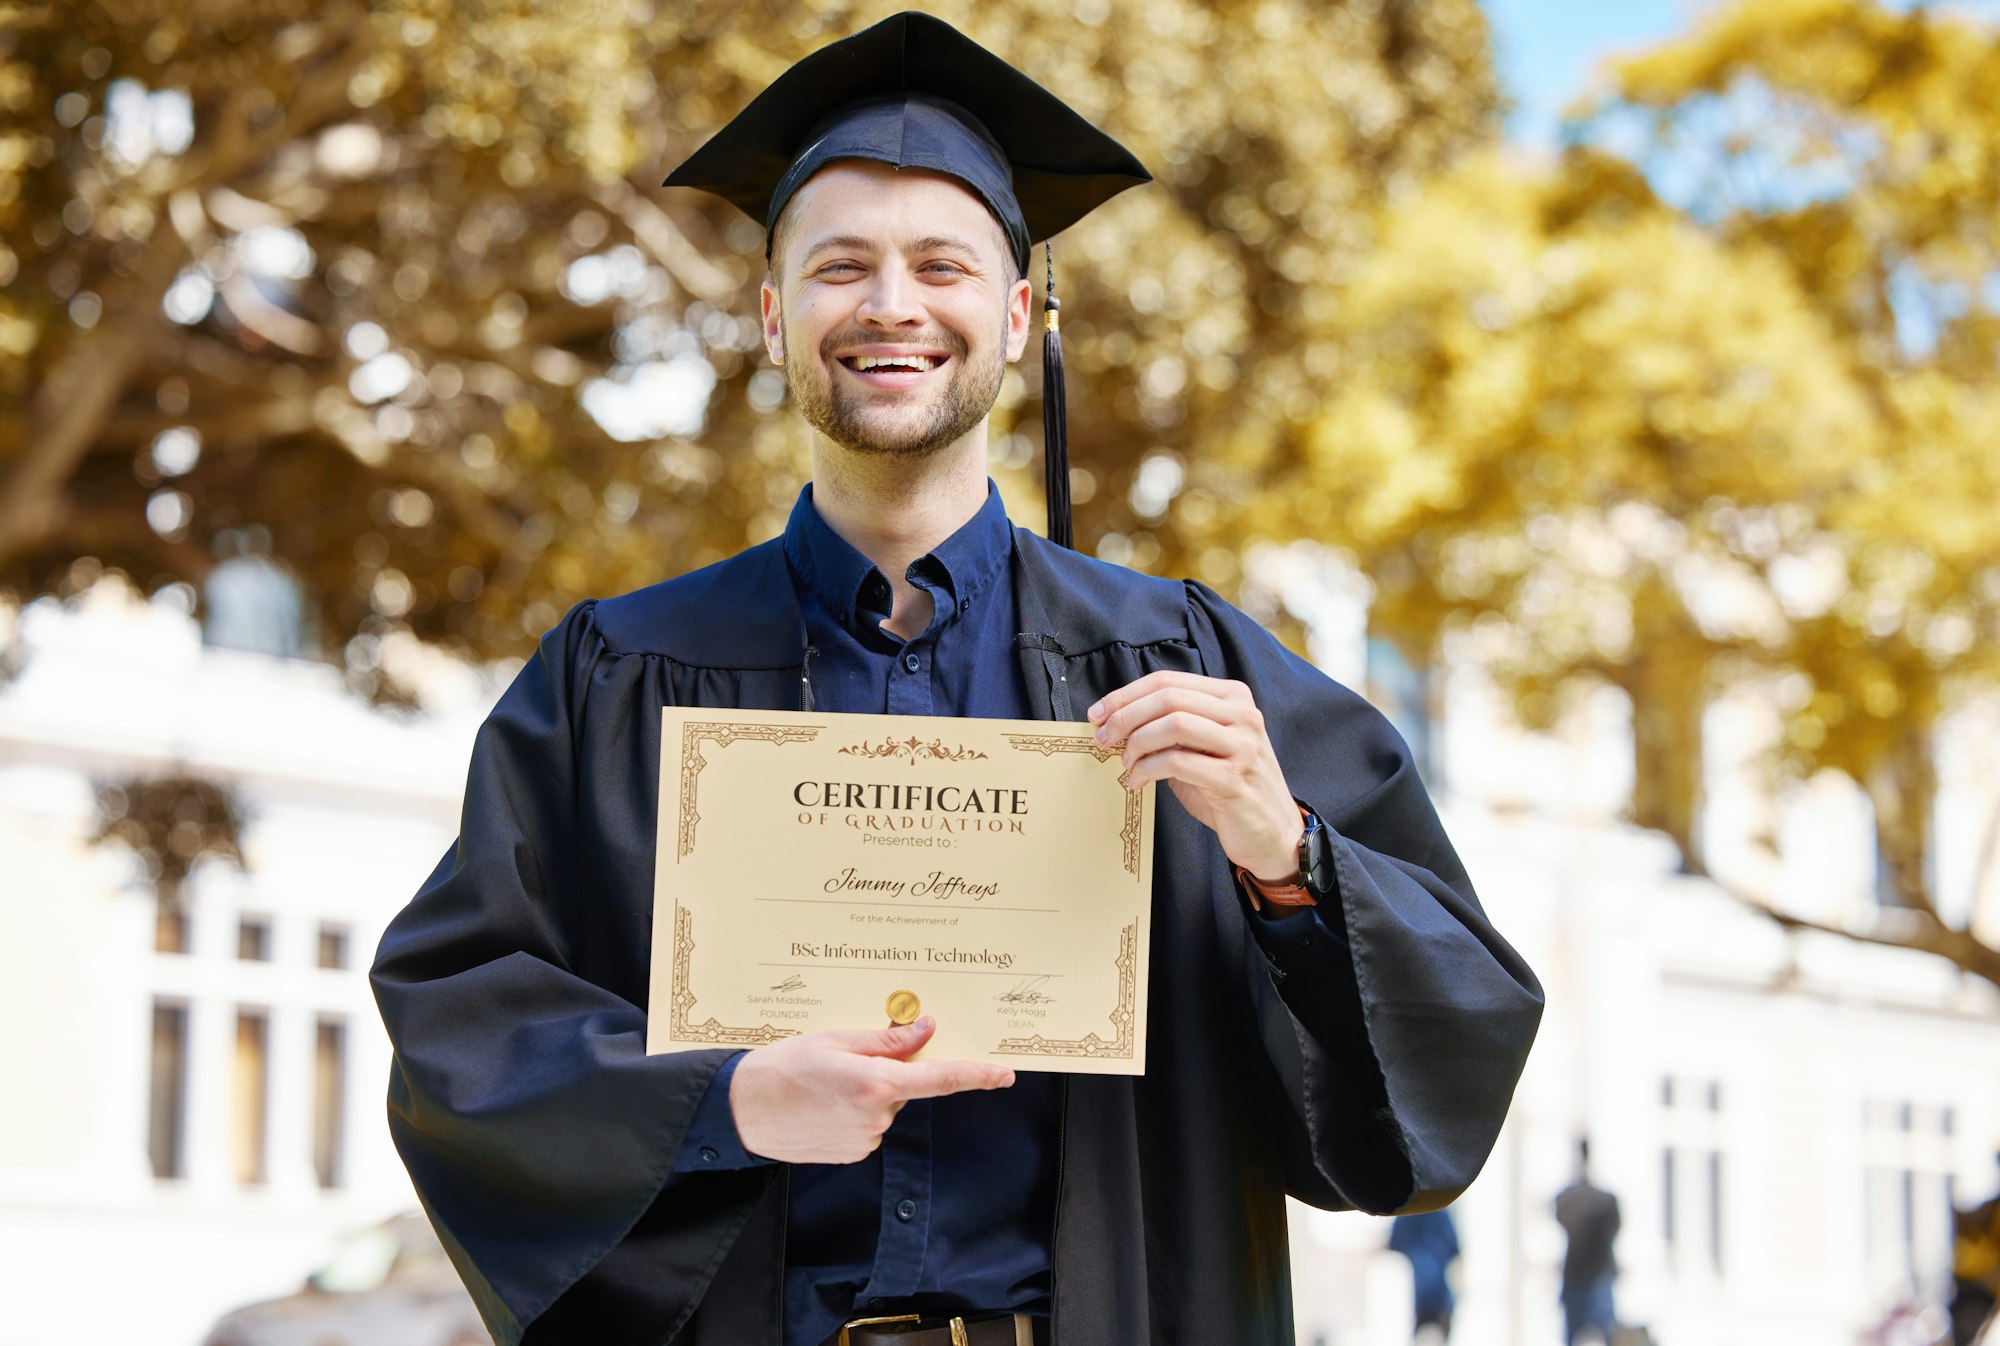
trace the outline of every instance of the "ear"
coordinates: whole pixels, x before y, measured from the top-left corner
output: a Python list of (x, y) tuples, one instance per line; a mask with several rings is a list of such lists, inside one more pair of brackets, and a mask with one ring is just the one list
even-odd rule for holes
[(1033, 286), (1026, 278), (1016, 279), (1010, 289), (1007, 304), (1006, 343), (1006, 360), (1011, 363), (1019, 360), (1023, 354), (1032, 325)]
[(760, 286), (760, 300), (764, 339), (768, 353), (774, 364), (782, 366), (784, 361), (782, 314), (777, 289), (768, 277)]

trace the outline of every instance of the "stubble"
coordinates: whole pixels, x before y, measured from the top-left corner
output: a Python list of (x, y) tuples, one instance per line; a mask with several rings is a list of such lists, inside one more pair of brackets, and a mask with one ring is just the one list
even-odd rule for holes
[(847, 332), (829, 336), (818, 351), (818, 367), (808, 370), (795, 360), (783, 365), (789, 393), (807, 422), (830, 441), (854, 453), (874, 456), (920, 458), (932, 456), (960, 440), (984, 420), (997, 400), (1004, 374), (1005, 319), (1003, 314), (1001, 340), (976, 361), (968, 354), (963, 341), (954, 338), (929, 344), (943, 345), (950, 353), (944, 386), (934, 394), (921, 417), (910, 418), (893, 405), (897, 398), (857, 389), (839, 377), (831, 351), (845, 345), (866, 344), (871, 334)]

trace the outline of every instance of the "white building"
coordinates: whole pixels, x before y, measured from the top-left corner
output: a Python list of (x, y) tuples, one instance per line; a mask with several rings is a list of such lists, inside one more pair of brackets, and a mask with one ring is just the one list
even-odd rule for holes
[[(402, 720), (366, 710), (324, 665), (207, 647), (188, 618), (101, 585), (81, 612), (41, 603), (21, 616), (27, 663), (0, 696), (0, 1072), (0, 1279), (6, 1286), (0, 1346), (110, 1342), (192, 1346), (225, 1308), (296, 1290), (342, 1235), (415, 1204), (383, 1122), (389, 1051), (364, 976), (383, 926), (450, 845), (474, 717)], [(173, 773), (227, 783), (247, 805), (243, 873), (212, 864), (197, 872), (186, 920), (162, 919), (128, 852), (93, 845), (99, 784)]]
[[(10, 1104), (0, 1110), (0, 1262), (8, 1289), (0, 1346), (141, 1342), (189, 1346), (225, 1307), (294, 1289), (341, 1235), (413, 1203), (382, 1119), (388, 1051), (364, 979), (380, 930), (450, 844), (470, 738), (490, 691), (461, 690), (453, 714), (397, 717), (366, 710), (320, 665), (206, 647), (187, 618), (102, 591), (81, 609), (39, 604), (21, 618), (28, 662), (0, 696), (0, 1048)], [(1550, 1008), (1510, 1123), (1486, 1171), (1456, 1209), (1465, 1246), (1456, 1341), (1466, 1346), (1547, 1346), (1560, 1340), (1555, 1288), (1563, 1241), (1548, 1212), (1580, 1134), (1592, 1137), (1595, 1179), (1622, 1199), (1620, 1310), (1669, 1346), (1848, 1344), (1901, 1295), (1938, 1289), (1947, 1183), (1962, 1202), (1993, 1188), (2000, 1131), (2000, 996), (1929, 959), (1820, 936), (1790, 937), (1707, 882), (1678, 877), (1669, 845), (1613, 821), (1629, 782), (1615, 703), (1550, 738), (1507, 731), (1474, 681), (1458, 678), (1446, 732), (1432, 737), (1446, 822), (1498, 924), (1543, 977)], [(244, 871), (202, 870), (185, 927), (158, 921), (154, 897), (116, 847), (91, 847), (97, 782), (173, 772), (226, 782), (248, 805)], [(1850, 792), (1823, 784), (1776, 812), (1744, 788), (1736, 762), (1716, 766), (1711, 845), (1766, 826), (1785, 838), (1786, 862), (1752, 876), (1835, 920), (1872, 900), (1873, 856)], [(1294, 1209), (1300, 1342), (1352, 1346), (1408, 1340), (1408, 1275), (1381, 1250), (1387, 1222)], [(1968, 720), (1946, 761), (1944, 888), (1970, 883), (1981, 818), (2000, 794), (2000, 727)], [(1738, 706), (1720, 739), (1751, 742), (1756, 714)], [(1337, 649), (1327, 663), (1355, 678), (1359, 654)]]
[[(1461, 1346), (1555, 1346), (1562, 1341), (1557, 1275), (1564, 1246), (1550, 1203), (1574, 1173), (1575, 1140), (1590, 1137), (1592, 1180), (1620, 1197), (1618, 1310), (1668, 1346), (1848, 1346), (1903, 1301), (1941, 1298), (1948, 1290), (1949, 1203), (1971, 1204), (2000, 1188), (2000, 993), (1934, 958), (1813, 933), (1792, 935), (1711, 881), (1679, 875), (1679, 853), (1664, 838), (1616, 823), (1631, 774), (1617, 697), (1608, 695), (1559, 737), (1508, 730), (1475, 677), (1454, 677), (1447, 722), (1433, 741), (1444, 821), (1497, 924), (1539, 973), (1549, 1010), (1506, 1130), (1483, 1175), (1455, 1208), (1464, 1249), (1453, 1341)], [(1775, 804), (1758, 791), (1745, 764), (1770, 726), (1754, 705), (1735, 700), (1713, 711), (1706, 833), (1717, 870), (1822, 921), (1866, 920), (1876, 899), (1872, 824), (1857, 790), (1831, 777)], [(1294, 1210), (1300, 1341), (1387, 1346), (1409, 1340), (1409, 1278), (1400, 1260), (1381, 1253), (1387, 1222)], [(2000, 726), (1988, 709), (1953, 724), (1941, 762), (1939, 890), (1953, 919), (1972, 909), (1980, 828), (2000, 803)], [(1760, 828), (1782, 837), (1782, 857), (1765, 859), (1748, 839)]]

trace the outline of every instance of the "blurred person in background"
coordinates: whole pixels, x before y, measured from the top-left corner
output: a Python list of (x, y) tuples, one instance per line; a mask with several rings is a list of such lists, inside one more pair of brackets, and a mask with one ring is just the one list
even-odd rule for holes
[(1613, 1290), (1617, 1270), (1612, 1247), (1620, 1227), (1619, 1203), (1614, 1195), (1594, 1185), (1589, 1177), (1589, 1141), (1583, 1138), (1577, 1145), (1577, 1177), (1557, 1195), (1554, 1205), (1556, 1218), (1568, 1237), (1561, 1278), (1561, 1301), (1564, 1317), (1566, 1346), (1577, 1346), (1579, 1342), (1611, 1343), (1616, 1324)]
[(1978, 1339), (1982, 1328), (1994, 1317), (1996, 1304), (2000, 1302), (2000, 1194), (1973, 1208), (1954, 1212), (1953, 1267), (1953, 1295), (1950, 1307), (1953, 1346), (1969, 1346)]
[(1414, 1342), (1448, 1342), (1455, 1299), (1448, 1278), (1449, 1267), (1458, 1259), (1461, 1250), (1455, 1222), (1448, 1209), (1396, 1217), (1392, 1224), (1388, 1248), (1409, 1260), (1413, 1277)]
[[(384, 936), (371, 979), (394, 1046), (390, 1129), (429, 1215), (499, 1342), (738, 1346), (1027, 1346), (1148, 1346), (1169, 1342), (1285, 1346), (1293, 1340), (1283, 1196), (1384, 1214), (1457, 1196), (1491, 1150), (1540, 1016), (1540, 986), (1485, 919), (1402, 744), (1383, 717), (1202, 586), (1147, 577), (1069, 551), (1066, 495), (1051, 492), (1051, 541), (1012, 525), (987, 474), (987, 414), (1030, 332), (1029, 246), (1147, 175), (1134, 158), (1046, 91), (936, 19), (907, 13), (823, 49), (784, 74), (668, 180), (721, 194), (767, 225), (764, 340), (814, 434), (814, 473), (781, 537), (689, 576), (571, 610), (505, 695), (477, 738), (458, 844)], [(1016, 1073), (993, 1064), (916, 1060), (934, 1024), (800, 1034), (758, 1049), (644, 1053), (661, 704), (1085, 720), (1122, 753), (1132, 788), (1161, 779), (1149, 1032), (1153, 1066), (1145, 1076)]]

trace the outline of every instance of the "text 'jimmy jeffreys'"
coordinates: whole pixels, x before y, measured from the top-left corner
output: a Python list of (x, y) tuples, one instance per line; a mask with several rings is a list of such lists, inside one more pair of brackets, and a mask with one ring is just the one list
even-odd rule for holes
[(849, 866), (822, 885), (827, 893), (852, 892), (886, 893), (895, 896), (929, 897), (938, 901), (948, 901), (955, 897), (968, 897), (975, 901), (999, 894), (1000, 882), (973, 883), (957, 875), (946, 875), (938, 869), (913, 883), (903, 879), (864, 877), (856, 867)]

